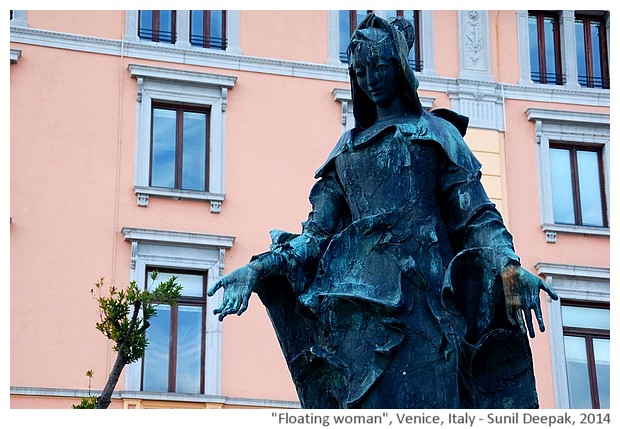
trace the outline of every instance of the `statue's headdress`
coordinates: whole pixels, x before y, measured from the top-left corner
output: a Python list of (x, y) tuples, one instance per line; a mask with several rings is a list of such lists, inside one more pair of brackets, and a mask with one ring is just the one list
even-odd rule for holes
[(396, 62), (401, 79), (396, 84), (404, 85), (402, 89), (413, 115), (421, 114), (422, 108), (417, 92), (418, 82), (408, 61), (408, 55), (415, 39), (415, 35), (413, 27), (409, 21), (402, 17), (394, 18), (389, 22), (370, 13), (362, 21), (352, 35), (347, 52), (349, 67), (354, 115), (357, 127), (366, 128), (372, 124), (376, 117), (376, 106), (361, 89), (358, 84), (353, 69), (353, 60), (361, 54), (360, 47), (363, 43), (369, 46), (369, 52), (364, 53), (370, 57), (379, 56), (383, 59)]

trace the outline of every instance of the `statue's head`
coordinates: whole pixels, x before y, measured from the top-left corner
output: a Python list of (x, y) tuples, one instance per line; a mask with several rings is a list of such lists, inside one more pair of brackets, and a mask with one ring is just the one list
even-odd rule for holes
[[(422, 108), (417, 93), (418, 82), (408, 62), (408, 54), (414, 39), (413, 26), (403, 18), (396, 18), (390, 23), (370, 13), (360, 24), (353, 34), (347, 52), (355, 118), (357, 127), (365, 128), (371, 125), (376, 117), (376, 105), (385, 102), (385, 97), (391, 97), (402, 93), (411, 111), (415, 114), (420, 113)], [(374, 87), (368, 83), (373, 79), (380, 82)], [(364, 71), (370, 71), (373, 76), (368, 76)], [(377, 96), (380, 91), (382, 96)]]

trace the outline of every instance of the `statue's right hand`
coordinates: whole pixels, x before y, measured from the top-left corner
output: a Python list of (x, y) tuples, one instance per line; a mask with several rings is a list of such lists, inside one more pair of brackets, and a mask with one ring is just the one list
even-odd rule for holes
[(260, 275), (258, 268), (250, 263), (239, 268), (233, 271), (219, 280), (208, 292), (208, 296), (213, 296), (217, 290), (224, 287), (224, 295), (222, 303), (220, 307), (214, 310), (214, 314), (218, 315), (218, 318), (221, 322), (228, 314), (234, 314), (241, 315), (248, 307), (249, 299), (252, 292), (259, 281)]

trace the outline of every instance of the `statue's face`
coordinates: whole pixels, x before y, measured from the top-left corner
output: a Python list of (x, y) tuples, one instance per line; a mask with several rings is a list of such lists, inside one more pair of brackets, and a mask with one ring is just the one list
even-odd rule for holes
[(390, 52), (381, 52), (381, 46), (378, 46), (372, 42), (367, 41), (362, 43), (353, 60), (353, 69), (359, 86), (374, 103), (379, 106), (388, 106), (394, 99), (397, 92), (397, 84), (398, 80), (397, 66)]

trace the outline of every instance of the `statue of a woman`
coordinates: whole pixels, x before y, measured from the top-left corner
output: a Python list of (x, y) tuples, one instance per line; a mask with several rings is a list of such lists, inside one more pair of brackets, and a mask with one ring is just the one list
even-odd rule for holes
[(300, 235), (272, 230), (272, 246), (268, 252), (255, 256), (249, 263), (221, 279), (209, 293), (224, 287), (223, 303), (216, 312), (220, 318), (245, 312), (251, 292), (256, 292), (266, 306), (297, 389), (303, 408), (530, 408), (538, 406), (527, 331), (534, 337), (532, 311), (542, 332), (544, 328), (539, 298), (541, 288), (556, 300), (556, 294), (536, 276), (523, 269), (501, 217), (480, 183), (480, 165), (463, 140), (468, 119), (446, 109), (425, 112), (417, 96), (418, 83), (406, 59), (413, 36), (404, 19), (388, 22), (370, 13), (354, 32), (348, 50), (350, 77), (356, 127), (344, 133), (323, 166), (316, 173), (317, 182), (310, 193), (312, 209)]

